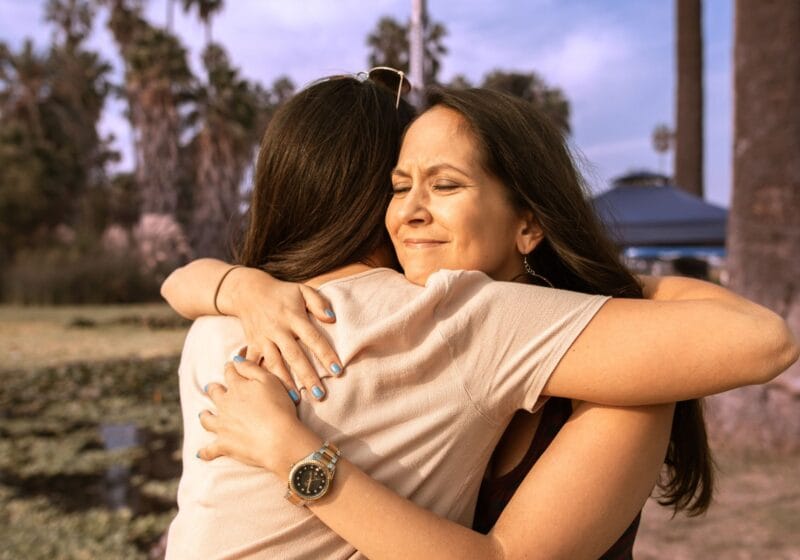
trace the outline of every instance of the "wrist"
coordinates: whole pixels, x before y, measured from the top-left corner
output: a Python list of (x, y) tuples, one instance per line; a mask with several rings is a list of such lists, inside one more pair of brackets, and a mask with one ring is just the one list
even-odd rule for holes
[(253, 281), (262, 281), (272, 278), (267, 273), (255, 268), (240, 266), (229, 271), (220, 284), (217, 295), (216, 304), (217, 308), (223, 315), (241, 317), (241, 294), (248, 293), (248, 286), (251, 286)]
[(293, 464), (319, 449), (325, 441), (295, 418), (293, 422), (288, 423), (277, 430), (280, 435), (272, 449), (264, 451), (265, 463), (265, 468), (283, 479), (287, 479)]

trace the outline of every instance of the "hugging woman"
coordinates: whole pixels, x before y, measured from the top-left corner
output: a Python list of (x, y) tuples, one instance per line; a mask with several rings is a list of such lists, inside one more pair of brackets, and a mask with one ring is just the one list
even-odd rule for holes
[[(711, 494), (711, 469), (698, 403), (669, 404), (772, 378), (797, 358), (797, 348), (780, 317), (717, 286), (686, 279), (636, 279), (624, 268), (591, 209), (561, 137), (542, 116), (524, 102), (483, 90), (439, 93), (399, 141), (410, 115), (403, 103), (396, 109), (395, 93), (372, 81), (340, 78), (319, 83), (299, 93), (277, 113), (263, 139), (240, 263), (258, 271), (204, 261), (178, 271), (164, 285), (165, 296), (180, 312), (193, 317), (214, 312), (214, 294), (223, 272), (229, 272), (215, 302), (221, 311), (240, 317), (201, 317), (190, 330), (179, 369), (185, 436), (178, 514), (169, 531), (168, 557), (369, 558), (598, 558), (629, 526), (651, 491), (666, 455), (665, 501), (681, 508), (705, 509)], [(545, 397), (573, 399), (573, 414), (540, 458), (530, 467), (496, 521), (480, 513), (491, 530), (485, 535), (470, 529), (481, 482), (507, 473), (526, 458)], [(298, 292), (319, 317), (320, 339), (295, 322), (292, 331), (262, 333), (263, 311), (276, 294)], [(312, 374), (290, 339), (298, 334), (317, 357)], [(336, 313), (335, 322), (325, 319), (325, 306), (311, 288), (318, 290)], [(248, 342), (248, 360), (225, 364)], [(293, 472), (294, 462), (317, 471)], [(297, 308), (297, 301), (270, 308)], [(276, 376), (257, 367), (262, 360)]]

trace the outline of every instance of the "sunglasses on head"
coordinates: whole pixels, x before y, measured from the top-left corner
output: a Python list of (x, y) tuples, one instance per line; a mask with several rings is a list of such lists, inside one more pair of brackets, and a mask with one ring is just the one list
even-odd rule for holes
[(347, 74), (331, 76), (318, 80), (311, 84), (333, 80), (347, 78), (354, 78), (362, 82), (369, 80), (384, 87), (392, 91), (396, 91), (396, 98), (395, 107), (399, 109), (399, 103), (401, 96), (411, 92), (412, 86), (404, 72), (400, 70), (386, 66), (379, 66), (354, 74)]
[(392, 91), (396, 91), (396, 108), (399, 108), (399, 103), (401, 96), (410, 93), (412, 86), (403, 71), (391, 67), (383, 66), (378, 66), (372, 68), (365, 72), (359, 72), (355, 77), (362, 81), (367, 79), (384, 86)]

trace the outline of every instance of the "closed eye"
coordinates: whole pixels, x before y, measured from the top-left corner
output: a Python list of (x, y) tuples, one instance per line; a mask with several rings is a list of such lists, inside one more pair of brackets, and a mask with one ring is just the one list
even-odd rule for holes
[(453, 183), (439, 183), (433, 185), (433, 189), (437, 191), (444, 191), (446, 192), (455, 190), (461, 188), (462, 185)]

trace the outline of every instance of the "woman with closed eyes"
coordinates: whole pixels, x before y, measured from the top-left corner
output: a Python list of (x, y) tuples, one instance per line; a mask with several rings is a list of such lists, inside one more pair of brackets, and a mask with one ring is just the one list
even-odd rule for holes
[[(404, 114), (395, 109), (393, 93), (367, 80), (336, 79), (317, 84), (294, 97), (274, 118), (262, 144), (247, 231), (236, 270), (215, 261), (199, 261), (175, 272), (162, 289), (175, 309), (192, 318), (218, 310), (239, 317), (202, 317), (191, 327), (179, 372), (185, 432), (184, 472), (179, 491), (179, 513), (169, 532), (169, 557), (350, 557), (358, 553), (371, 558), (596, 558), (606, 552), (635, 519), (665, 463), (664, 500), (679, 509), (704, 511), (711, 497), (711, 467), (698, 403), (689, 399), (772, 378), (797, 359), (798, 348), (780, 317), (717, 286), (689, 279), (636, 279), (624, 269), (588, 204), (562, 139), (549, 123), (527, 104), (487, 90), (441, 91), (407, 130), (397, 155)], [(547, 396), (573, 400), (570, 418), (537, 460), (529, 464), (531, 441)], [(489, 493), (475, 511), (478, 490), (527, 464), (510, 492)], [(306, 305), (318, 319), (316, 329), (302, 320)], [(225, 364), (247, 342), (247, 356)], [(475, 516), (488, 535), (469, 530)], [(313, 355), (307, 359), (294, 338), (302, 340)], [(629, 547), (608, 554), (630, 555)]]

